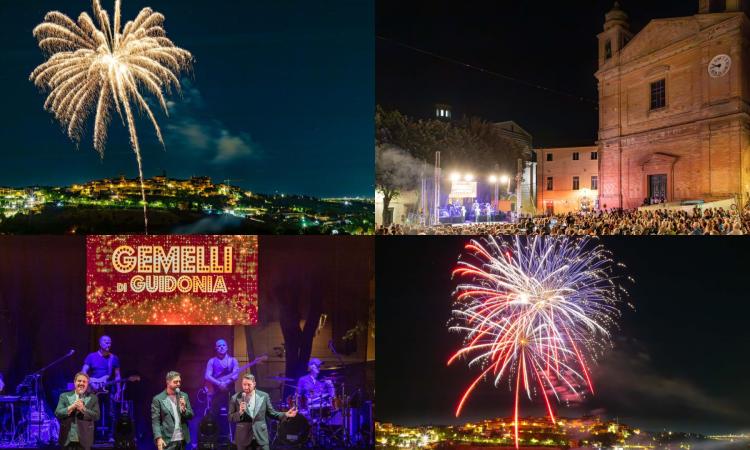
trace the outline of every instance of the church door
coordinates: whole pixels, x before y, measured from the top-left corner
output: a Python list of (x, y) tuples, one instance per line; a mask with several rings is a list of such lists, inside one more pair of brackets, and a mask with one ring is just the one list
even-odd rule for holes
[(649, 198), (654, 199), (661, 199), (665, 201), (667, 200), (667, 174), (656, 174), (648, 176), (649, 193)]

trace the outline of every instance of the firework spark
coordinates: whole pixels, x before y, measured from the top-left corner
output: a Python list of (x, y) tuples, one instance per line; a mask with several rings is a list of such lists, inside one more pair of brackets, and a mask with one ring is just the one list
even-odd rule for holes
[(79, 15), (77, 23), (59, 11), (47, 12), (43, 23), (34, 28), (33, 35), (38, 39), (40, 49), (50, 55), (47, 61), (37, 67), (30, 75), (30, 80), (43, 91), (50, 91), (44, 106), (64, 126), (70, 139), (79, 144), (87, 117), (94, 111), (93, 147), (103, 156), (112, 109), (116, 111), (123, 123), (128, 128), (131, 146), (136, 156), (140, 180), (146, 234), (148, 230), (147, 210), (141, 156), (134, 116), (135, 110), (146, 114), (154, 127), (158, 140), (164, 145), (160, 129), (152, 110), (144, 98), (143, 91), (154, 96), (165, 113), (168, 113), (164, 94), (171, 94), (172, 88), (179, 92), (180, 86), (178, 75), (184, 70), (190, 70), (192, 55), (187, 51), (177, 47), (165, 35), (163, 15), (148, 8), (142, 9), (135, 19), (121, 26), (121, 1), (115, 0), (113, 22), (98, 0), (93, 0), (94, 20), (85, 11)]
[(551, 396), (559, 402), (564, 393), (580, 398), (587, 392), (594, 393), (588, 365), (610, 344), (610, 331), (620, 313), (618, 307), (622, 290), (612, 272), (615, 265), (608, 253), (601, 245), (590, 245), (591, 241), (586, 239), (518, 238), (506, 241), (488, 237), (480, 241), (472, 240), (464, 247), (470, 258), (460, 261), (452, 274), (466, 281), (456, 287), (453, 315), (449, 330), (465, 335), (464, 346), (449, 358), (448, 365), (464, 357), (470, 367), (481, 366), (481, 372), (465, 391), (456, 408), (458, 417), (471, 393), (482, 379), (491, 377), (496, 387), (505, 378), (515, 394), (514, 413), (515, 444), (518, 448), (519, 393), (524, 392), (529, 399), (539, 392), (543, 398), (551, 421), (555, 422)]

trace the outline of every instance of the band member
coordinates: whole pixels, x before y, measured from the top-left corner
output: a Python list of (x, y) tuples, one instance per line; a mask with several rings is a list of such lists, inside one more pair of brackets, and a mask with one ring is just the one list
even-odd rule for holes
[(86, 373), (80, 372), (75, 375), (74, 382), (75, 390), (61, 394), (55, 412), (60, 424), (59, 444), (64, 448), (71, 449), (90, 449), (94, 441), (94, 422), (99, 419), (100, 412), (97, 397), (88, 393), (89, 377)]
[[(91, 377), (90, 383), (93, 390), (99, 391), (106, 388), (105, 383), (113, 381), (121, 381), (119, 357), (110, 352), (112, 341), (108, 335), (102, 335), (99, 340), (99, 349), (95, 352), (89, 354), (86, 357), (81, 371)], [(121, 394), (121, 387), (120, 383), (114, 383), (115, 398), (118, 402)]]
[(216, 355), (209, 360), (207, 364), (204, 376), (211, 399), (209, 409), (209, 414), (212, 414), (219, 427), (219, 434), (223, 436), (229, 436), (229, 426), (226, 408), (229, 402), (230, 397), (234, 392), (234, 384), (239, 376), (239, 362), (233, 357), (228, 355), (228, 346), (225, 340), (219, 339), (215, 344)]
[(190, 443), (190, 437), (187, 421), (194, 416), (187, 393), (180, 392), (181, 380), (180, 374), (175, 371), (169, 371), (166, 376), (166, 389), (154, 397), (151, 406), (151, 417), (154, 440), (158, 450), (171, 449), (185, 450)]
[(119, 403), (122, 394), (120, 380), (120, 367), (119, 358), (110, 352), (112, 341), (108, 335), (102, 335), (99, 339), (99, 349), (95, 352), (88, 354), (85, 359), (81, 371), (90, 376), (89, 384), (92, 391), (97, 394), (104, 392), (114, 392), (114, 396), (107, 395), (101, 397), (101, 430), (105, 430), (97, 436), (106, 440), (113, 441), (112, 431), (115, 415), (115, 408), (112, 400)]
[(297, 394), (307, 396), (308, 400), (308, 405), (312, 407), (321, 406), (322, 401), (326, 398), (330, 399), (334, 398), (335, 390), (331, 380), (318, 381), (318, 377), (322, 363), (320, 359), (316, 358), (311, 358), (308, 364), (308, 374), (299, 379), (297, 387)]
[(255, 449), (269, 450), (269, 442), (268, 427), (266, 421), (266, 416), (275, 419), (282, 419), (286, 417), (295, 417), (297, 413), (296, 406), (286, 412), (276, 411), (271, 404), (269, 395), (256, 389), (256, 381), (252, 374), (248, 373), (243, 376), (242, 383), (242, 392), (233, 395), (229, 403), (229, 418), (231, 422), (236, 423), (235, 442), (238, 450)]

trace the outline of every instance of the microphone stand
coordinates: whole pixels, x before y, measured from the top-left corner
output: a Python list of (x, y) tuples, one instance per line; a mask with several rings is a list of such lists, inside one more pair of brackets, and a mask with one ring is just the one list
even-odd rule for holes
[[(69, 352), (53, 361), (32, 374), (26, 376), (24, 379), (32, 378), (33, 382), (33, 392), (36, 403), (37, 418), (36, 437), (37, 444), (41, 441), (42, 425), (46, 416), (46, 412), (44, 409), (44, 403), (45, 393), (40, 387), (42, 384), (42, 378), (44, 371), (75, 354), (74, 350), (70, 350)], [(29, 416), (29, 425), (33, 422)], [(29, 438), (31, 438), (33, 434), (29, 433)], [(29, 412), (30, 416), (32, 413), (30, 410)]]

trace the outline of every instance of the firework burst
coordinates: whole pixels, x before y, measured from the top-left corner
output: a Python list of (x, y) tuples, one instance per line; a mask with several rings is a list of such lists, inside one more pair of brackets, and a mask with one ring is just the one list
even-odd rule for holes
[(470, 394), (483, 379), (492, 378), (496, 387), (505, 379), (515, 395), (514, 412), (515, 444), (518, 448), (519, 395), (523, 392), (531, 400), (535, 395), (543, 397), (550, 419), (555, 422), (551, 399), (562, 400), (563, 393), (580, 398), (588, 392), (594, 393), (589, 366), (604, 349), (611, 346), (610, 332), (620, 314), (618, 307), (623, 290), (617, 283), (613, 270), (616, 265), (602, 246), (587, 239), (518, 238), (506, 241), (490, 237), (480, 240), (472, 240), (464, 247), (469, 257), (459, 262), (452, 275), (462, 280), (454, 293), (455, 298), (450, 330), (464, 334), (464, 346), (449, 358), (448, 364), (464, 358), (470, 367), (480, 366), (481, 372), (467, 388), (457, 406), (455, 414), (459, 416)]
[(153, 125), (158, 139), (164, 145), (160, 129), (152, 110), (144, 98), (144, 93), (149, 93), (155, 97), (164, 113), (168, 113), (164, 94), (180, 90), (179, 73), (190, 69), (192, 56), (188, 51), (177, 47), (165, 35), (163, 15), (148, 8), (142, 9), (135, 19), (121, 26), (121, 1), (115, 0), (113, 21), (98, 0), (93, 0), (93, 20), (85, 11), (79, 15), (77, 23), (57, 10), (47, 13), (43, 23), (34, 28), (33, 34), (43, 52), (50, 55), (47, 61), (37, 67), (30, 75), (30, 80), (43, 91), (49, 91), (44, 107), (64, 126), (70, 139), (79, 144), (88, 117), (94, 112), (93, 146), (103, 156), (111, 114), (114, 109), (128, 130), (131, 146), (136, 156), (140, 181), (146, 233), (148, 224), (141, 155), (135, 123), (134, 112), (144, 113)]

